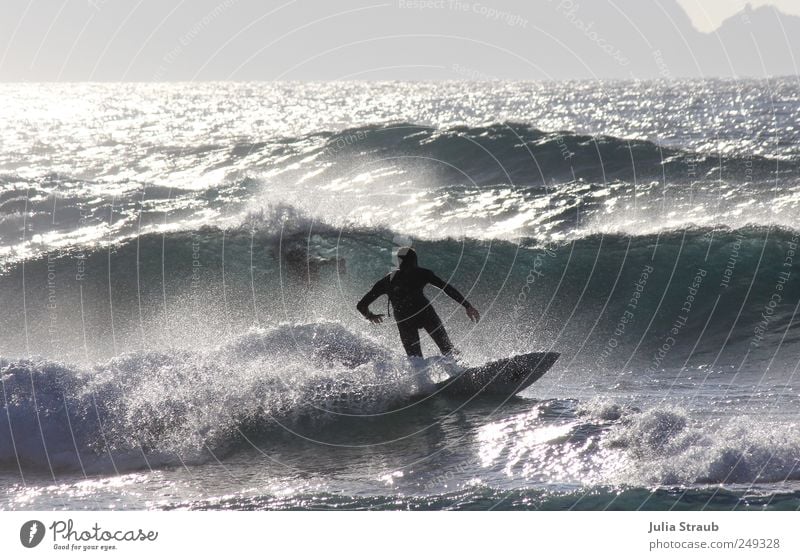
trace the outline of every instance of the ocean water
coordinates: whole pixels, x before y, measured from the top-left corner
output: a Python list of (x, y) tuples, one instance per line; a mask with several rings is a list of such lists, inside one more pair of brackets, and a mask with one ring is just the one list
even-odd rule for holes
[[(519, 83), (373, 83), (1, 84), (0, 150), (0, 509), (348, 509), (731, 510), (800, 508), (800, 325), (797, 314), (800, 303), (800, 84), (794, 79), (762, 81)], [(513, 399), (424, 397), (450, 370), (424, 338), (425, 367), (407, 362), (393, 324), (370, 325), (355, 311), (355, 302), (393, 265), (392, 250), (407, 243), (416, 246), (421, 262), (460, 289), (484, 315), (477, 326), (434, 288), (429, 293), (467, 365), (523, 352), (556, 350), (562, 357), (546, 376)]]

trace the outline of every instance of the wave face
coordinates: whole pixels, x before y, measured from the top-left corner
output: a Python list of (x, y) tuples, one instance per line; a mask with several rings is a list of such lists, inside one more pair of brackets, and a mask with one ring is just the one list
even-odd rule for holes
[[(20, 491), (0, 498), (0, 507), (84, 505), (64, 488), (95, 474), (138, 486), (124, 506), (141, 507), (141, 498), (168, 508), (480, 508), (601, 509), (721, 507), (797, 508), (798, 444), (793, 423), (797, 409), (800, 170), (797, 165), (800, 98), (795, 81), (579, 84), (313, 84), (1, 85), (9, 119), (0, 156), (0, 346), (0, 479)], [(424, 376), (401, 355), (395, 325), (370, 326), (354, 308), (373, 283), (393, 268), (393, 251), (411, 243), (423, 264), (456, 286), (483, 313), (480, 324), (470, 324), (459, 306), (432, 289), (428, 292), (467, 365), (532, 350), (561, 352), (559, 363), (520, 398), (505, 403), (411, 399), (450, 370), (436, 357), (427, 358)], [(117, 500), (99, 485), (91, 493), (101, 507)], [(167, 504), (158, 496), (165, 484), (179, 489)], [(213, 482), (207, 492), (196, 492), (195, 474)], [(423, 338), (425, 356), (436, 354), (429, 339)]]
[[(737, 229), (689, 229), (649, 235), (593, 234), (558, 244), (538, 245), (533, 239), (521, 242), (462, 240), (416, 241), (421, 262), (460, 288), (474, 304), (485, 310), (481, 329), (465, 329), (457, 305), (430, 292), (443, 317), (461, 331), (458, 343), (475, 363), (536, 347), (558, 349), (576, 368), (621, 373), (635, 366), (653, 373), (671, 367), (734, 366), (743, 374), (765, 359), (789, 370), (798, 338), (795, 319), (800, 293), (793, 273), (799, 239), (795, 230), (762, 227)], [(0, 298), (8, 319), (0, 329), (7, 354), (57, 355), (76, 362), (107, 360), (125, 352), (187, 346), (209, 348), (256, 325), (302, 324), (312, 317), (339, 322), (355, 334), (365, 327), (353, 306), (378, 278), (391, 269), (395, 233), (378, 229), (345, 232), (278, 211), (271, 223), (254, 230), (205, 228), (196, 232), (145, 235), (112, 248), (32, 259), (0, 278)], [(372, 329), (370, 333), (388, 348), (398, 349), (393, 329)]]

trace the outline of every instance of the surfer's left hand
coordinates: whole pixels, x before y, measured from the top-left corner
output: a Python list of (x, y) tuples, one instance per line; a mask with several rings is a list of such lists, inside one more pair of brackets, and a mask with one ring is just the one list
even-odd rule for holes
[(382, 314), (377, 314), (371, 313), (367, 318), (371, 323), (375, 324), (379, 324), (383, 322), (383, 319), (384, 315)]
[(469, 307), (466, 307), (466, 313), (468, 317), (469, 317), (471, 321), (477, 323), (480, 319), (480, 314), (477, 309), (471, 306), (467, 306)]

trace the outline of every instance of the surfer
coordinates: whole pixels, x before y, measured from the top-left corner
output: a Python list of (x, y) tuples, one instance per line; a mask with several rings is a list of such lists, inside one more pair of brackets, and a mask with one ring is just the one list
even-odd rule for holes
[(423, 289), (427, 284), (431, 284), (443, 291), (465, 308), (467, 316), (474, 322), (479, 322), (480, 314), (459, 291), (435, 275), (431, 270), (419, 267), (416, 251), (408, 246), (398, 249), (397, 255), (399, 267), (377, 282), (373, 287), (357, 304), (358, 311), (371, 322), (376, 324), (382, 322), (384, 315), (372, 313), (369, 309), (369, 305), (382, 295), (387, 295), (392, 306), (402, 343), (408, 356), (422, 357), (419, 330), (424, 328), (444, 355), (452, 355), (454, 348), (442, 322), (429, 300), (424, 296)]

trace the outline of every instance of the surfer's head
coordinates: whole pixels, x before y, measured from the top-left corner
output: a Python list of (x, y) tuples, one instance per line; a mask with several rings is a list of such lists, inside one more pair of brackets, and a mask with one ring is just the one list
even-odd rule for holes
[(403, 247), (397, 250), (397, 257), (400, 269), (414, 268), (418, 266), (417, 255), (414, 249), (409, 247)]

